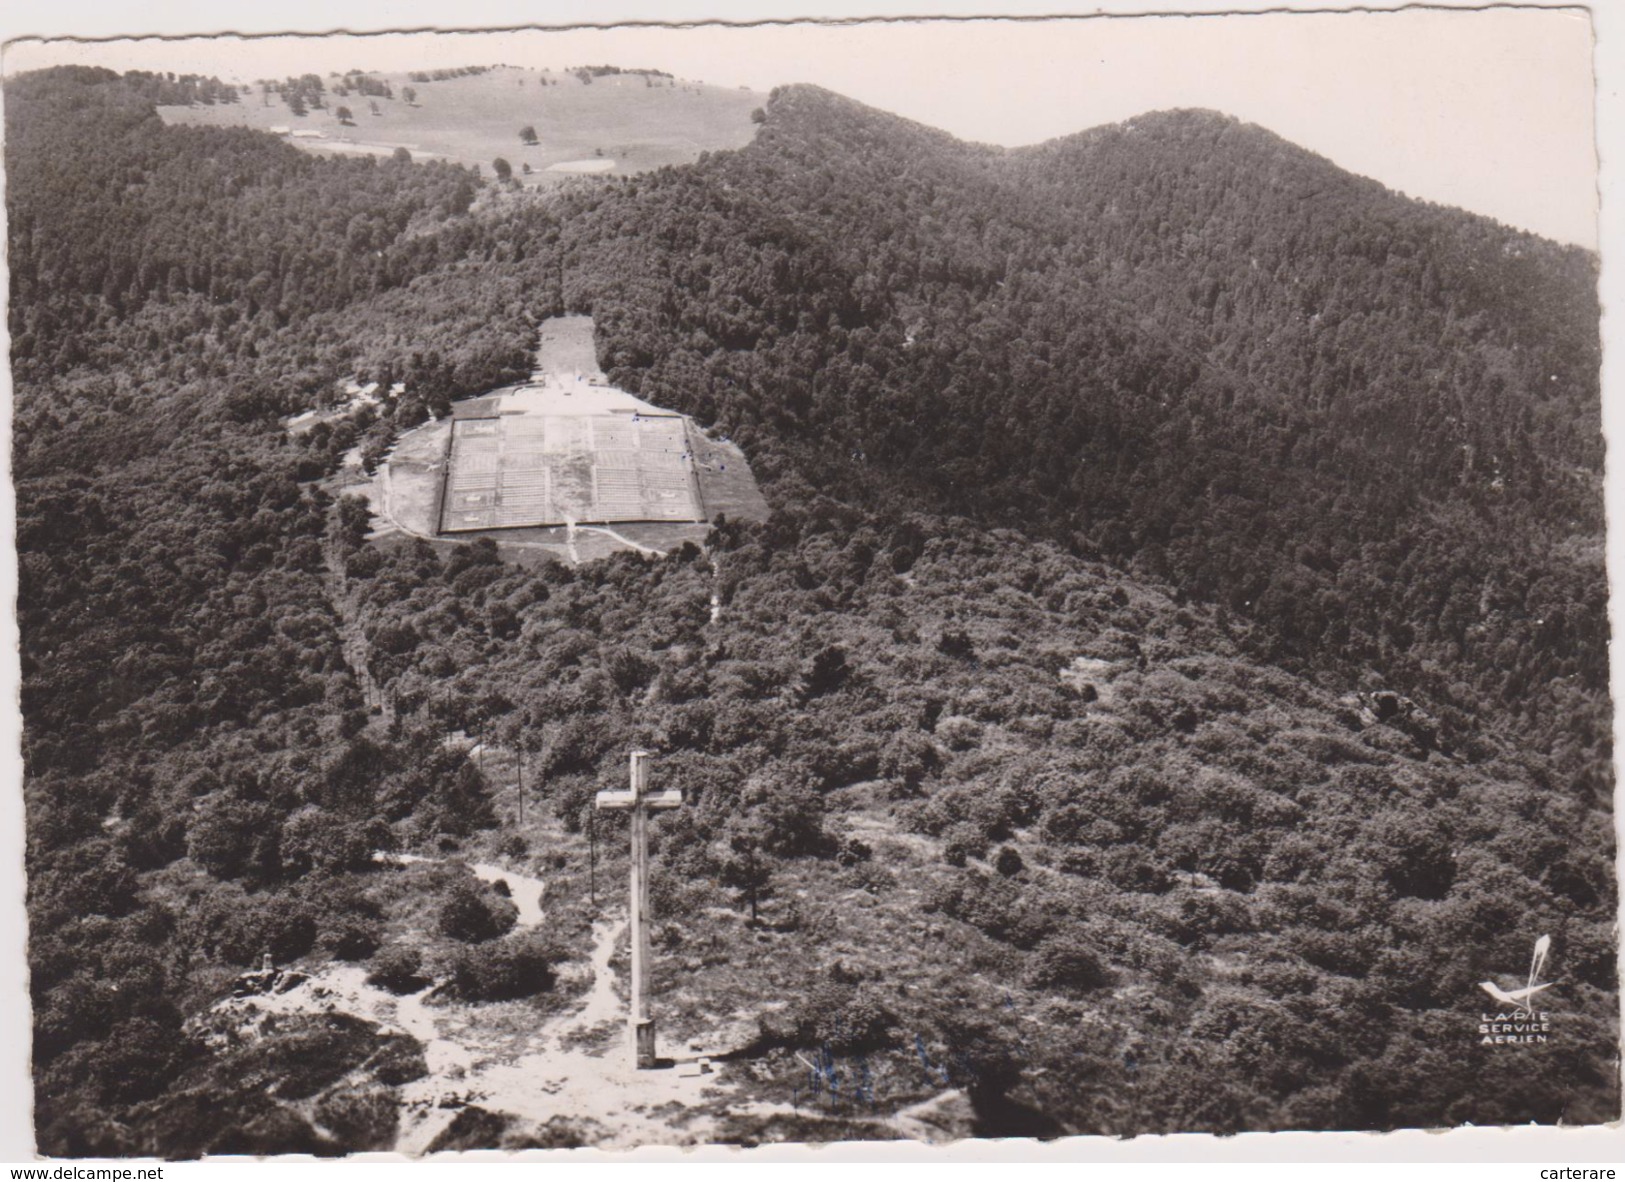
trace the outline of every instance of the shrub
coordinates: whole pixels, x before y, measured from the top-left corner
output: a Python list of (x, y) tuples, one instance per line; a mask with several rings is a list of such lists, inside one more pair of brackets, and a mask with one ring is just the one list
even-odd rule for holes
[(452, 956), (447, 967), (451, 986), (458, 996), (468, 1001), (497, 1001), (526, 997), (551, 990), (557, 980), (553, 966), (561, 957), (557, 949), (534, 935), (521, 935), (488, 945), (458, 949)]
[(398, 1129), (398, 1101), (387, 1088), (369, 1087), (362, 1089), (338, 1089), (324, 1096), (315, 1106), (315, 1116), (322, 1126), (330, 1130), (347, 1151), (384, 1151), (393, 1148)]
[(1039, 828), (1046, 840), (1054, 843), (1069, 844), (1079, 840), (1091, 824), (1094, 818), (1090, 810), (1077, 803), (1063, 803), (1046, 813)]
[(582, 1123), (575, 1123), (569, 1118), (554, 1116), (531, 1132), (509, 1141), (507, 1147), (513, 1149), (575, 1149), (598, 1145), (602, 1138), (596, 1133), (597, 1125), (589, 1119)]
[(447, 838), (468, 837), (477, 830), (494, 828), (497, 823), (488, 783), (474, 762), (464, 758), (449, 773), (440, 775), (426, 798), (421, 801), (415, 815), (416, 829), (425, 838), (435, 836), (443, 845)]
[(1032, 956), (1026, 975), (1027, 984), (1033, 988), (1080, 992), (1096, 989), (1110, 983), (1111, 975), (1097, 950), (1078, 936), (1070, 934), (1057, 934), (1043, 941)]
[[(691, 877), (668, 866), (653, 875), (650, 884), (651, 902), (654, 914), (664, 919), (688, 917), (724, 901), (719, 895), (709, 877), (710, 871)], [(766, 881), (764, 877), (759, 889), (765, 895)], [(723, 885), (732, 885), (736, 878)]]
[(279, 848), (283, 872), (290, 876), (302, 875), (313, 870), (340, 871), (366, 869), (372, 865), (374, 851), (389, 846), (390, 835), (386, 824), (380, 820), (349, 822), (331, 812), (314, 808), (300, 811), (282, 825)]
[(382, 924), (376, 919), (361, 915), (346, 915), (336, 919), (322, 932), (321, 943), (338, 959), (350, 961), (361, 961), (373, 955), (382, 943)]
[(499, 1147), (503, 1136), (514, 1122), (514, 1118), (506, 1114), (492, 1112), (473, 1105), (462, 1109), (451, 1122), (428, 1146), (428, 1152), (459, 1151), (490, 1149)]
[(438, 912), (438, 928), (444, 936), (470, 943), (476, 943), (494, 939), (511, 930), (517, 919), (517, 910), (512, 903), (498, 896), (494, 891), (478, 889), (467, 882), (458, 882), (451, 887)]
[(265, 952), (269, 951), (276, 962), (283, 963), (294, 960), (308, 952), (314, 946), (319, 928), (309, 908), (283, 898), (267, 897), (247, 900), (225, 912), (220, 919), (216, 946), (221, 956), (230, 963), (242, 966), (257, 966)]
[(429, 982), (422, 974), (422, 957), (420, 951), (414, 946), (396, 944), (386, 948), (374, 955), (369, 964), (368, 982), (398, 994), (414, 993), (426, 986)]
[(853, 739), (836, 743), (818, 742), (792, 746), (786, 754), (809, 771), (812, 777), (827, 789), (856, 783), (876, 778), (880, 762), (880, 749), (878, 743), (868, 736), (859, 736)]
[(1082, 847), (1061, 850), (1054, 863), (1055, 868), (1065, 874), (1088, 878), (1101, 878), (1100, 858), (1097, 852), (1090, 848)]
[(379, 1082), (394, 1087), (418, 1080), (429, 1074), (423, 1046), (415, 1039), (403, 1034), (388, 1039), (383, 1047), (366, 1064)]
[(1020, 1047), (1012, 1044), (1011, 1036), (1002, 1025), (989, 1022), (978, 1015), (951, 1012), (940, 1019), (942, 1043), (952, 1049), (947, 1065), (951, 1082), (965, 1090), (972, 1104), (980, 1111), (990, 1109), (1020, 1081), (1024, 1056)]
[(983, 729), (979, 723), (967, 717), (956, 715), (940, 720), (934, 733), (953, 751), (962, 752), (975, 747), (981, 742)]
[(787, 857), (827, 853), (829, 838), (824, 828), (825, 802), (820, 792), (806, 780), (790, 779), (779, 783), (765, 793), (756, 809), (763, 827), (762, 848), (769, 853)]
[(968, 870), (953, 885), (939, 884), (927, 894), (927, 909), (935, 909), (975, 927), (991, 938), (1021, 948), (1035, 947), (1055, 928), (1056, 914), (1036, 893), (1025, 891), (1012, 880), (1002, 877), (989, 877), (976, 870)]
[(1298, 880), (1308, 871), (1317, 869), (1325, 863), (1325, 854), (1314, 841), (1301, 834), (1287, 833), (1272, 841), (1262, 869), (1262, 878), (1274, 882), (1293, 882)]
[(1171, 901), (1176, 905), (1162, 916), (1162, 926), (1169, 937), (1187, 946), (1207, 947), (1213, 937), (1251, 931), (1252, 925), (1246, 903), (1240, 896), (1228, 891), (1185, 891)]
[(314, 1096), (350, 1073), (376, 1052), (378, 1039), (375, 1025), (347, 1013), (289, 1014), (279, 1024), (275, 1037), (263, 1039), (244, 1048), (237, 1066), (245, 1077), (275, 1080), (272, 1093), (282, 1100), (303, 1100)]
[(831, 692), (840, 687), (850, 674), (846, 653), (840, 645), (832, 644), (819, 651), (804, 667), (798, 689), (798, 695), (803, 702)]
[(947, 832), (943, 848), (943, 858), (950, 866), (963, 867), (968, 859), (984, 857), (988, 848), (988, 842), (980, 828), (967, 823), (953, 825)]
[(836, 862), (843, 867), (851, 867), (867, 861), (872, 857), (872, 849), (859, 838), (848, 836), (841, 839), (837, 847)]
[(103, 1097), (118, 1103), (129, 1103), (147, 1099), (161, 1093), (183, 1063), (186, 1041), (177, 1030), (146, 1017), (134, 1017), (115, 1025), (107, 1039), (98, 1046), (91, 1062), (91, 1073), (96, 1079)]
[(1019, 852), (1010, 846), (1002, 846), (993, 860), (994, 869), (1002, 876), (1011, 877), (1019, 873), (1025, 869), (1025, 863)]
[(340, 959), (359, 961), (371, 956), (382, 943), (384, 930), (382, 910), (366, 890), (366, 879), (359, 875), (330, 876), (325, 874), (309, 877), (299, 887), (299, 902), (311, 908), (317, 919), (320, 946)]
[(353, 579), (370, 579), (380, 571), (383, 565), (383, 557), (379, 551), (371, 548), (365, 548), (352, 553), (345, 561), (345, 575)]
[(187, 854), (214, 877), (222, 879), (263, 878), (275, 873), (278, 831), (275, 816), (267, 805), (259, 802), (246, 802), (227, 797), (216, 797), (195, 812), (187, 826)]
[(870, 862), (861, 862), (849, 869), (843, 877), (853, 887), (864, 890), (871, 894), (879, 894), (894, 887), (896, 883), (896, 876), (886, 867)]
[(371, 640), (372, 646), (377, 651), (393, 655), (403, 655), (416, 649), (420, 643), (420, 637), (410, 623), (392, 621), (384, 624), (376, 630)]
[(1127, 891), (1151, 893), (1162, 893), (1168, 889), (1171, 881), (1167, 869), (1136, 845), (1122, 845), (1101, 852), (1099, 864), (1107, 879), (1115, 886)]
[(60, 908), (63, 920), (91, 913), (112, 916), (123, 915), (131, 909), (137, 896), (138, 880), (113, 843), (101, 838), (95, 838), (54, 852), (50, 862), (31, 883), (34, 887), (30, 907), (38, 914), (41, 903), (48, 899), (54, 908)]
[(787, 1010), (764, 1015), (760, 1020), (760, 1043), (764, 1048), (775, 1046), (821, 1048), (837, 1055), (861, 1054), (883, 1049), (892, 1044), (896, 1018), (865, 986), (825, 980), (816, 984)]
[(119, 844), (127, 863), (138, 870), (159, 869), (186, 855), (187, 824), (184, 816), (164, 811), (151, 804), (138, 810), (130, 819), (130, 824), (120, 836)]

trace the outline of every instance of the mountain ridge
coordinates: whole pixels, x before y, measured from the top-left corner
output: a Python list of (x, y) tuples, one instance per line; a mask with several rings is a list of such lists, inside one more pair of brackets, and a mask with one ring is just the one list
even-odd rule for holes
[[(1600, 568), (1554, 560), (1568, 604), (1528, 600), (1532, 577), (1509, 548), (1473, 538), (1491, 521), (1543, 557), (1602, 531), (1595, 259), (1475, 217), (1417, 203), (1237, 124), (1200, 120), (1202, 131), (1242, 137), (1338, 183), (1332, 204), (1235, 199), (1257, 181), (1232, 155), (1202, 169), (1121, 132), (1087, 134), (1070, 149), (1117, 149), (1110, 192), (1095, 192), (1089, 208), (1119, 205), (1113, 217), (1061, 217), (1044, 208), (1054, 177), (1024, 187), (993, 155), (853, 103), (804, 90), (779, 93), (753, 145), (619, 195), (617, 220), (671, 225), (624, 264), (643, 275), (684, 275), (670, 248), (727, 262), (706, 280), (703, 303), (667, 283), (582, 290), (578, 298), (602, 303), (605, 356), (615, 377), (733, 426), (770, 432), (821, 465), (815, 482), (925, 482), (937, 503), (960, 511), (1020, 513), (1032, 528), (1051, 529), (1249, 615), (1262, 603), (1284, 628), (1282, 658), (1341, 652), (1358, 664), (1383, 664), (1454, 709), (1483, 709), (1486, 689), (1515, 699), (1536, 684), (1489, 655), (1488, 635), (1439, 610), (1452, 597), (1518, 597), (1495, 621), (1529, 647), (1550, 618), (1566, 620), (1558, 677), (1582, 667), (1591, 692), (1605, 692), (1605, 612), (1580, 581), (1600, 587)], [(1406, 551), (1426, 547), (1437, 585), (1348, 584), (1349, 563), (1375, 547), (1390, 571)], [(1421, 667), (1456, 662), (1476, 648), (1485, 687), (1465, 696)], [(721, 202), (729, 218), (710, 227), (689, 214), (695, 200)], [(757, 243), (755, 261), (731, 258), (734, 230)], [(1219, 554), (1206, 541), (1217, 524), (1238, 554)], [(1414, 618), (1436, 656), (1415, 656)], [(1263, 539), (1239, 524), (1249, 516), (1269, 522)], [(774, 224), (791, 232), (763, 254)], [(715, 323), (719, 306), (735, 308), (727, 328)]]

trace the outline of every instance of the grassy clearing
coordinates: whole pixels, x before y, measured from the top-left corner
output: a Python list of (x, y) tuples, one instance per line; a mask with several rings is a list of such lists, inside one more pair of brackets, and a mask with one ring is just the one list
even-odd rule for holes
[(771, 512), (741, 449), (730, 441), (709, 439), (690, 422), (689, 437), (694, 454), (701, 506), (708, 520), (715, 521), (721, 515), (730, 521), (764, 521)]
[[(762, 93), (659, 78), (649, 87), (640, 75), (608, 76), (583, 85), (573, 74), (503, 66), (481, 75), (415, 84), (404, 74), (384, 74), (395, 98), (326, 97), (326, 107), (295, 117), (274, 93), (268, 106), (255, 86), (238, 104), (158, 108), (167, 124), (245, 127), (268, 131), (273, 127), (320, 131), (325, 138), (290, 140), (309, 152), (385, 155), (402, 146), (419, 158), (439, 158), (479, 167), (489, 176), (495, 157), (509, 161), (516, 179), (531, 187), (564, 183), (575, 174), (545, 171), (552, 165), (577, 161), (613, 161), (606, 175), (630, 175), (667, 165), (694, 162), (702, 152), (739, 148), (749, 142), (755, 130), (749, 113), (766, 101)], [(539, 142), (527, 147), (518, 136), (522, 127), (534, 126)], [(343, 125), (334, 112), (343, 104), (354, 113), (352, 125)], [(409, 86), (416, 92), (416, 103), (406, 103), (402, 92)], [(369, 103), (376, 102), (379, 114), (372, 115)]]
[(578, 374), (590, 380), (604, 381), (605, 377), (600, 369), (596, 349), (593, 318), (586, 315), (552, 316), (541, 325), (534, 374), (562, 378)]

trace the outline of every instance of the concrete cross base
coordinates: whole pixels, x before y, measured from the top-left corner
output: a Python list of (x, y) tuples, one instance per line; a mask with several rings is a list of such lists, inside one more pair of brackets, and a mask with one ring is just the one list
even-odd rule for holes
[(635, 1064), (637, 1069), (649, 1069), (656, 1067), (655, 1040), (655, 1023), (652, 1018), (634, 1022)]

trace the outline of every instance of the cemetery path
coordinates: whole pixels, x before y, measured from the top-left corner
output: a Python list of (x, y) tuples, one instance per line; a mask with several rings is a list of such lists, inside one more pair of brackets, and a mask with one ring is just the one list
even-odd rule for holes
[(662, 557), (666, 556), (666, 551), (643, 545), (633, 541), (613, 529), (603, 526), (580, 526), (575, 528), (582, 532), (590, 532), (605, 535), (626, 546), (643, 554), (656, 557)]

